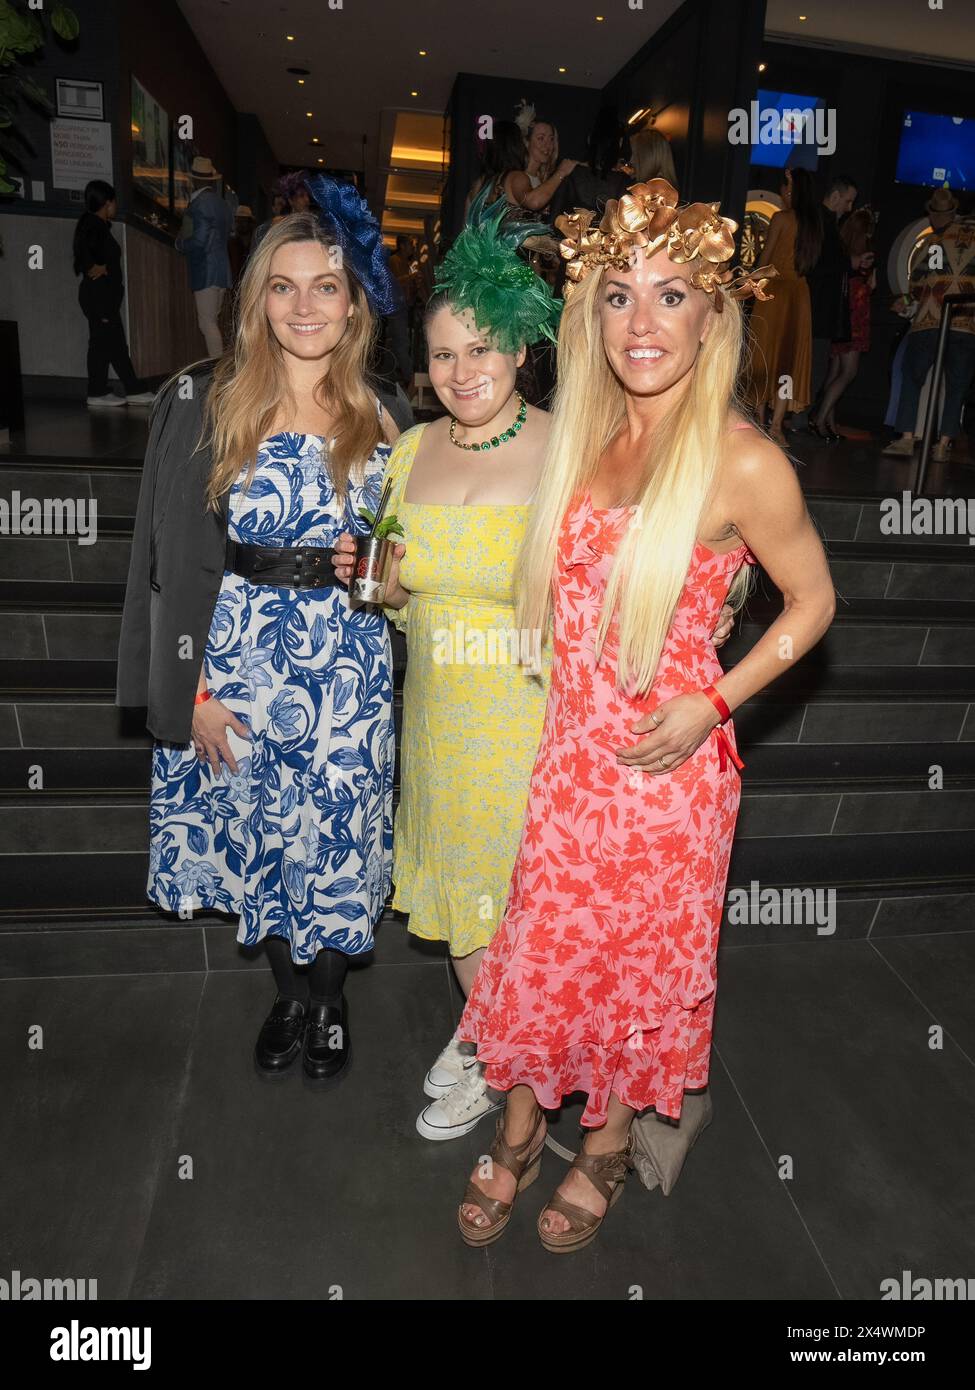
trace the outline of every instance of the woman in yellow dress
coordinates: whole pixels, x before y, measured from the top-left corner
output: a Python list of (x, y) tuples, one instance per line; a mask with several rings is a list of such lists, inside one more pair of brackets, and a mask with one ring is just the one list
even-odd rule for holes
[[(526, 403), (515, 386), (529, 346), (544, 336), (554, 340), (561, 304), (515, 250), (523, 239), (546, 230), (524, 222), (505, 222), (503, 200), (486, 208), (487, 190), (473, 202), (466, 227), (447, 256), (425, 316), (431, 384), (449, 415), (402, 434), (387, 466), (392, 486), (385, 513), (397, 515), (405, 532), (386, 591), (386, 612), (406, 635), (408, 656), (403, 699), (399, 806), (394, 829), (394, 908), (409, 914), (408, 930), (419, 938), (447, 941), (458, 983), (467, 995), (483, 953), (504, 913), (547, 696), (546, 661), (541, 635), (515, 632), (512, 586), (514, 565), (545, 450), (550, 417)], [(416, 1122), (420, 1133), (430, 1139), (458, 1138), (504, 1101), (486, 1090), (473, 1052), (451, 1039), (423, 1080), (430, 1101)]]

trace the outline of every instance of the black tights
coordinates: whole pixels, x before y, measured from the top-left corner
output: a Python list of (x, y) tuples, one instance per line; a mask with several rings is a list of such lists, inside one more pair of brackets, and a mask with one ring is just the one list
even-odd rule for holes
[(330, 947), (321, 949), (310, 967), (296, 965), (292, 960), (290, 944), (287, 939), (277, 935), (268, 935), (265, 939), (267, 953), (279, 994), (284, 998), (307, 1002), (309, 994), (312, 1002), (336, 1005), (340, 1003), (350, 958), (345, 954)]

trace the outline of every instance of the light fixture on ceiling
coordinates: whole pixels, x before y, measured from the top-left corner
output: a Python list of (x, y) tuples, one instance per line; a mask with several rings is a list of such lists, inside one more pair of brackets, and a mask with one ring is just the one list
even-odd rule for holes
[(766, 64), (762, 61), (758, 66), (758, 71), (761, 73), (766, 70)]
[(559, 67), (558, 69), (559, 73), (566, 73), (567, 69), (564, 67)]
[(418, 97), (419, 94), (417, 90), (411, 90), (410, 94), (412, 98), (413, 97)]
[(306, 113), (306, 117), (310, 118), (313, 116), (313, 112), (309, 111), (307, 112)]
[(600, 15), (596, 15), (598, 16), (595, 16), (596, 22), (603, 22), (604, 20), (604, 16)]
[(294, 36), (289, 34), (290, 35), (286, 35), (287, 42), (288, 41), (294, 41)]
[(319, 137), (312, 137), (311, 143), (314, 144), (319, 144), (320, 142)]
[(427, 50), (419, 50), (419, 56), (423, 57), (427, 56)]
[(800, 14), (798, 18), (800, 22), (805, 22), (808, 16)]

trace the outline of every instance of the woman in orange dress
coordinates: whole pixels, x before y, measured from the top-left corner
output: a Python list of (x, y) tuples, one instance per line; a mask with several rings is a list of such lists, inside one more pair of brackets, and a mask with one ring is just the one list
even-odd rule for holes
[(812, 177), (806, 169), (787, 169), (780, 191), (785, 207), (771, 218), (761, 260), (777, 270), (773, 298), (755, 303), (750, 319), (751, 337), (750, 396), (763, 424), (766, 409), (771, 415), (770, 434), (777, 444), (785, 445), (784, 425), (785, 414), (805, 411), (811, 400), (812, 333), (809, 289), (805, 276), (819, 258), (821, 231)]
[[(833, 591), (822, 547), (790, 464), (778, 448), (743, 420), (733, 398), (743, 325), (734, 293), (763, 292), (763, 272), (736, 283), (726, 271), (735, 226), (704, 203), (679, 210), (672, 186), (655, 179), (610, 205), (598, 231), (584, 211), (562, 220), (571, 286), (559, 333), (559, 385), (546, 458), (517, 571), (518, 627), (543, 632), (554, 618), (551, 686), (506, 913), (483, 958), (457, 1033), (476, 1045), (488, 1085), (509, 1092), (492, 1149), (491, 1176), (478, 1164), (457, 1214), (467, 1244), (490, 1244), (507, 1226), (514, 1196), (537, 1176), (545, 1133), (544, 1111), (575, 1090), (587, 1093), (584, 1148), (539, 1217), (538, 1234), (549, 1251), (576, 1250), (593, 1238), (631, 1163), (631, 1119), (650, 1106), (677, 1120), (685, 1092), (707, 1086), (719, 928), (740, 789), (730, 711), (784, 671), (821, 637), (833, 615)], [(741, 600), (754, 555), (785, 596), (784, 611), (734, 670), (724, 675), (709, 637), (722, 602)]]

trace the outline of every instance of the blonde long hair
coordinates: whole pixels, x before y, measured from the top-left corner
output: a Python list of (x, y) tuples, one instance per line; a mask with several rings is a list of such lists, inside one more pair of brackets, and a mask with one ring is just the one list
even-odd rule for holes
[[(213, 463), (205, 490), (208, 508), (219, 510), (219, 498), (233, 486), (246, 462), (250, 464), (244, 488), (249, 489), (256, 469), (258, 445), (266, 437), (283, 402), (292, 409), (295, 405), (281, 347), (268, 322), (264, 303), (273, 255), (283, 246), (297, 242), (315, 241), (328, 251), (338, 243), (314, 213), (289, 214), (270, 228), (248, 261), (236, 295), (234, 347), (218, 360), (209, 391), (198, 449), (210, 444)], [(335, 421), (335, 438), (326, 462), (338, 497), (345, 498), (351, 476), (359, 479), (364, 464), (383, 437), (375, 399), (367, 383), (366, 370), (377, 328), (361, 284), (345, 264), (354, 313), (329, 359), (328, 369), (316, 385), (315, 397)]]
[[(701, 520), (714, 484), (730, 408), (738, 403), (735, 389), (743, 338), (742, 314), (736, 302), (725, 299), (723, 313), (714, 314), (692, 371), (689, 387), (658, 425), (652, 446), (653, 471), (641, 492), (634, 524), (627, 529), (612, 565), (597, 632), (595, 657), (600, 658), (614, 614), (619, 620), (617, 686), (635, 695), (649, 689), (686, 579)], [(519, 629), (547, 633), (551, 612), (551, 587), (563, 517), (574, 497), (591, 483), (600, 457), (626, 420), (624, 391), (605, 354), (596, 308), (604, 272), (593, 270), (569, 298), (562, 315), (558, 341), (558, 380), (545, 462), (516, 571)], [(727, 601), (739, 608), (751, 585), (750, 566), (743, 566), (733, 581)]]

